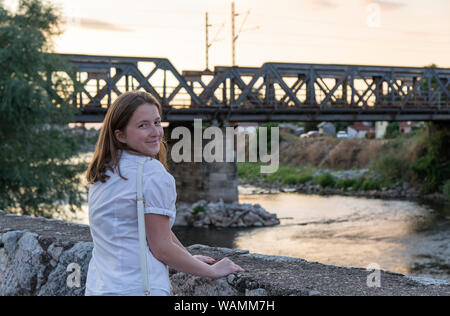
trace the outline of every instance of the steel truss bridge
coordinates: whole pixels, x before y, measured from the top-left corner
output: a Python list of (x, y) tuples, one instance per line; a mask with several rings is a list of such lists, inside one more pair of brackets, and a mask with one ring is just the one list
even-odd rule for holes
[(206, 121), (250, 122), (291, 121), (450, 121), (450, 69), (434, 68), (391, 67), (343, 65), (276, 63), (266, 63), (261, 68), (238, 67), (217, 67), (212, 71), (184, 71), (180, 74), (168, 59), (60, 54), (62, 58), (67, 59), (76, 69), (76, 80), (81, 86), (80, 91), (72, 96), (72, 102), (81, 110), (75, 118), (76, 122), (102, 122), (108, 108), (116, 97), (129, 90), (144, 90), (155, 96), (163, 106), (163, 121), (191, 121), (197, 117)]

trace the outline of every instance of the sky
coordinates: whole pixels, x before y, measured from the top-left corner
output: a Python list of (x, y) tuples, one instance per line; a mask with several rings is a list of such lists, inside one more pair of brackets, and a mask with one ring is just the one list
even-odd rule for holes
[[(261, 67), (265, 62), (277, 62), (401, 66), (426, 66), (434, 63), (443, 68), (450, 68), (450, 1), (445, 0), (235, 0), (236, 13), (236, 31), (240, 33), (236, 43), (237, 66)], [(64, 34), (53, 41), (56, 52), (67, 53), (168, 58), (179, 72), (183, 70), (205, 70), (205, 12), (209, 13), (210, 30), (209, 34), (210, 40), (216, 39), (210, 49), (210, 67), (231, 65), (231, 0), (119, 0), (51, 0), (50, 2), (60, 7), (65, 17)], [(2, 0), (8, 3), (16, 0)]]

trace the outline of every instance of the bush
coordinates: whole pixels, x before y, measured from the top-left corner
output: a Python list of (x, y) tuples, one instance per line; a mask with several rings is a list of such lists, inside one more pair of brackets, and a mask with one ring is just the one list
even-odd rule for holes
[(390, 139), (395, 138), (401, 135), (399, 129), (399, 124), (396, 122), (392, 122), (388, 124), (386, 131), (385, 137), (386, 139)]
[(437, 190), (438, 186), (438, 170), (436, 167), (436, 159), (432, 155), (428, 154), (422, 157), (415, 161), (411, 167), (415, 173), (417, 177), (424, 180), (423, 190), (425, 194), (431, 193)]
[(336, 183), (336, 187), (342, 189), (346, 190), (350, 187), (354, 187), (353, 186), (356, 182), (356, 180), (354, 179), (350, 179), (342, 178), (344, 179), (339, 179)]
[(244, 163), (238, 163), (238, 177), (250, 181), (254, 181), (260, 178), (261, 178), (260, 168), (260, 164), (258, 163), (250, 163), (246, 162)]
[(365, 180), (365, 178), (366, 177), (362, 176), (358, 178), (357, 178), (354, 183), (352, 187), (353, 192), (354, 191), (358, 191), (362, 189), (363, 184)]
[(290, 175), (283, 179), (283, 184), (292, 185), (304, 184), (305, 183), (312, 180), (314, 178), (311, 176), (295, 175), (294, 173), (294, 175)]
[(380, 190), (381, 188), (381, 186), (379, 182), (375, 180), (371, 179), (365, 179), (362, 184), (361, 186), (361, 190), (367, 191), (370, 190)]
[(334, 187), (336, 184), (336, 179), (329, 173), (325, 173), (323, 174), (318, 176), (314, 179), (314, 183), (317, 184), (318, 184), (325, 188), (326, 187)]
[(383, 180), (389, 182), (402, 180), (408, 173), (408, 166), (405, 161), (399, 158), (392, 154), (390, 154), (381, 157), (378, 161), (376, 161), (373, 168), (376, 173), (380, 175)]

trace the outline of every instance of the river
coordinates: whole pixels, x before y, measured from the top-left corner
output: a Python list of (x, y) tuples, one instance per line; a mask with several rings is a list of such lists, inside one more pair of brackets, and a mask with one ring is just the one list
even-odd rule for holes
[[(376, 264), (382, 269), (413, 276), (428, 277), (450, 281), (450, 206), (436, 205), (424, 203), (394, 200), (380, 200), (355, 197), (306, 195), (294, 193), (258, 195), (240, 194), (240, 203), (259, 204), (271, 213), (276, 213), (281, 221), (280, 226), (248, 229), (205, 229), (174, 227), (174, 231), (184, 246), (198, 243), (213, 246), (246, 249), (253, 253), (298, 257), (310, 261), (341, 266), (366, 268), (371, 264)], [(88, 224), (87, 206), (73, 221)]]

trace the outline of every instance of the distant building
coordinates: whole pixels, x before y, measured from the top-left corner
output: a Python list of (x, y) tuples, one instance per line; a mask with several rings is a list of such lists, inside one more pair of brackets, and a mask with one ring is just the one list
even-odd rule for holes
[(279, 126), (280, 130), (283, 130), (294, 135), (299, 136), (304, 133), (304, 127), (301, 127), (297, 125), (289, 123), (280, 123)]
[(360, 138), (373, 137), (375, 134), (375, 129), (367, 122), (354, 122), (352, 125), (347, 128), (347, 133), (350, 138)]
[(412, 130), (412, 126), (413, 128), (412, 122), (408, 121), (409, 122), (400, 122), (399, 125), (399, 131), (402, 133), (410, 133)]
[(322, 136), (331, 135), (336, 135), (336, 128), (334, 124), (329, 122), (322, 122), (317, 126), (319, 129), (319, 134), (324, 135)]
[(389, 124), (390, 123), (385, 121), (381, 121), (379, 122), (375, 122), (375, 137), (378, 139), (382, 139), (385, 137), (387, 129), (387, 127)]

